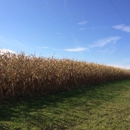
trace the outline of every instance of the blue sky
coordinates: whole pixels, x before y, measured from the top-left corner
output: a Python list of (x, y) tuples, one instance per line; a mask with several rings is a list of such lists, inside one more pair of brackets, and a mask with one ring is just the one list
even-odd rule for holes
[(92, 62), (101, 64), (110, 65), (121, 67), (128, 69), (130, 69), (130, 5), (130, 0), (67, 0), (0, 0), (0, 47), (5, 51), (19, 52), (23, 51), (27, 54), (35, 54), (36, 56), (51, 57), (53, 56), (60, 59), (65, 58), (74, 59), (80, 61)]

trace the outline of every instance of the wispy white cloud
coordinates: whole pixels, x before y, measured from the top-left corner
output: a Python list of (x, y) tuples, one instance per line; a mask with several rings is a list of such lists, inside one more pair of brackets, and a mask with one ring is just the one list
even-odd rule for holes
[(35, 48), (39, 48), (48, 49), (50, 48), (46, 46), (38, 46)]
[(109, 37), (102, 39), (98, 40), (92, 44), (88, 46), (90, 47), (88, 48), (101, 47), (102, 47), (106, 45), (107, 44), (112, 43), (116, 43), (117, 41), (118, 40), (122, 37), (116, 36), (112, 36), (114, 37)]
[(24, 47), (28, 48), (30, 48), (17, 40), (13, 40), (13, 43), (17, 44)]
[(9, 43), (9, 40), (8, 40), (4, 37), (1, 35), (0, 36), (0, 42), (7, 43)]
[(8, 52), (12, 53), (16, 53), (16, 52), (9, 49), (0, 49), (0, 54), (3, 54)]
[(83, 30), (93, 30), (100, 29), (104, 29), (105, 30), (109, 28), (106, 26), (98, 26), (96, 27), (92, 26), (94, 27), (90, 27), (84, 28), (86, 27), (78, 29), (82, 31)]
[(116, 50), (117, 49), (112, 49), (108, 51), (108, 54), (111, 54), (115, 52)]
[(27, 48), (30, 48), (17, 40), (9, 39), (6, 38), (1, 35), (0, 36), (0, 42), (3, 43), (9, 44), (13, 46), (19, 46), (19, 45)]
[(78, 47), (76, 48), (72, 48), (64, 49), (65, 51), (72, 52), (79, 52), (87, 50), (87, 48), (82, 47)]
[(88, 22), (87, 21), (83, 21), (81, 22), (77, 23), (80, 25), (84, 25)]
[[(89, 44), (87, 47), (83, 47), (71, 48), (64, 49), (65, 51), (72, 52), (77, 52), (86, 51), (84, 50), (89, 51), (90, 51), (90, 49), (97, 47), (102, 47), (106, 45), (107, 44), (113, 43), (112, 44), (117, 42), (117, 40), (118, 40), (122, 37), (116, 36), (112, 36), (114, 37), (109, 37), (95, 41), (93, 44)], [(106, 49), (104, 50), (99, 50), (99, 52), (111, 54), (112, 53), (116, 50), (115, 49), (111, 49), (111, 50)]]
[(126, 69), (130, 69), (130, 65), (125, 65), (113, 64), (106, 64), (109, 66), (120, 68)]
[(130, 33), (130, 26), (127, 26), (123, 24), (119, 24), (121, 25), (116, 25), (112, 27), (115, 29), (122, 30), (122, 31)]
[(111, 54), (115, 52), (117, 50), (115, 49), (110, 49), (106, 48), (108, 49), (100, 50), (98, 52), (106, 54)]
[(38, 46), (35, 48), (45, 49), (57, 51), (63, 51), (63, 50), (55, 48), (51, 48), (46, 46)]

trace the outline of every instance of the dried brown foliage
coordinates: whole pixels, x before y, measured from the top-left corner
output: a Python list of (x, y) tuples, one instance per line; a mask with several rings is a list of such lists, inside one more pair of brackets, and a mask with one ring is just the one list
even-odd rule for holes
[(67, 59), (60, 59), (62, 60), (51, 58), (35, 57), (35, 55), (31, 55), (27, 56), (26, 57), (24, 53), (17, 54), (13, 54), (8, 52), (7, 53), (1, 54), (0, 57), (0, 98), (1, 100), (6, 98), (8, 99), (12, 97), (15, 97), (33, 94), (33, 93), (38, 94), (44, 94), (55, 91), (74, 88), (75, 87), (79, 87), (85, 85), (85, 86), (112, 81), (130, 78), (130, 72), (124, 69), (116, 68), (108, 66), (91, 63), (84, 62), (71, 60)]

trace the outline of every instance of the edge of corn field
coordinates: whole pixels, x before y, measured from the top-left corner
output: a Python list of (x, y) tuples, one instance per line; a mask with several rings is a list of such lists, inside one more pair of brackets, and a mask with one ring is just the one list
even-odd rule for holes
[(0, 100), (7, 99), (16, 98), (23, 96), (38, 95), (44, 95), (50, 93), (66, 90), (70, 90), (77, 87), (84, 86), (88, 86), (100, 83), (103, 83), (125, 79), (129, 79), (130, 77), (130, 72), (124, 69), (98, 64), (92, 63), (88, 63), (84, 61), (76, 61), (68, 59), (60, 59), (49, 58), (37, 57), (33, 55), (26, 56), (24, 52), (23, 52), (19, 54), (13, 54), (8, 52), (1, 55), (0, 56)]

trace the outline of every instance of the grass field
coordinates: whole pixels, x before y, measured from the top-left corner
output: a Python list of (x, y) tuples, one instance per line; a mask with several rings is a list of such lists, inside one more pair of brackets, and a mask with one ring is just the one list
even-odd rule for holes
[(125, 80), (117, 82), (109, 83), (100, 85), (90, 86), (87, 88), (74, 89), (70, 91), (64, 92), (59, 94), (44, 96), (46, 97), (34, 97), (24, 99), (20, 99), (16, 101), (4, 101), (0, 106), (0, 130), (130, 130), (130, 80)]

